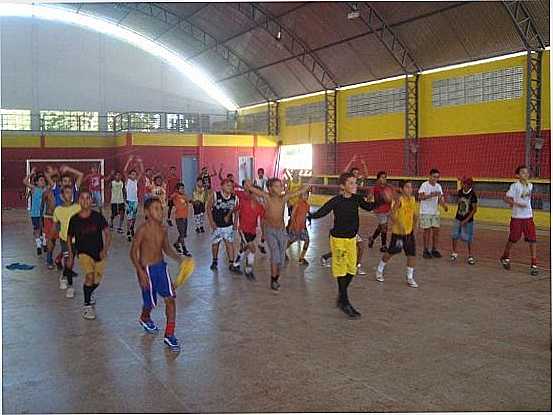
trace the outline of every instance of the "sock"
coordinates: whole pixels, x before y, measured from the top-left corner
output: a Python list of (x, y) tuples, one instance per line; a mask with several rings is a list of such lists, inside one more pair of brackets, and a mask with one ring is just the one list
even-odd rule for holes
[(255, 259), (255, 254), (250, 252), (248, 252), (246, 259), (246, 264), (248, 272), (250, 272), (252, 271)]
[(531, 260), (531, 265), (533, 266), (537, 266), (537, 257), (532, 257)]
[(167, 321), (166, 326), (165, 333), (165, 337), (173, 336), (174, 334), (175, 326), (175, 322), (173, 321), (171, 322)]
[(36, 238), (35, 239), (36, 247), (39, 248), (43, 247), (42, 246), (42, 241), (40, 237)]
[(93, 287), (91, 286), (83, 285), (84, 299), (84, 304), (85, 306), (90, 305), (91, 296), (93, 289)]
[(151, 319), (150, 314), (150, 309), (143, 307), (142, 313), (141, 314), (140, 319), (145, 322), (149, 321)]
[(382, 246), (386, 246), (387, 244), (387, 232), (381, 232), (381, 240)]
[(379, 263), (377, 268), (378, 272), (383, 273), (386, 265), (387, 265), (386, 262), (385, 262), (381, 260)]
[(407, 277), (408, 279), (412, 279), (414, 275), (414, 268), (412, 267), (408, 267), (406, 268), (407, 270)]
[(325, 260), (327, 260), (331, 258), (332, 257), (332, 253), (330, 252), (325, 254), (321, 257)]

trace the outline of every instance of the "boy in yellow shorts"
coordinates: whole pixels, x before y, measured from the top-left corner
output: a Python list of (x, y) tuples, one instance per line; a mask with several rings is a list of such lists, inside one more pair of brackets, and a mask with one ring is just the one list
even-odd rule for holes
[(95, 299), (93, 295), (94, 290), (98, 287), (102, 279), (105, 267), (105, 262), (111, 242), (111, 237), (108, 223), (101, 213), (91, 209), (92, 203), (92, 198), (89, 191), (81, 191), (79, 198), (80, 212), (70, 219), (68, 231), (68, 238), (75, 238), (75, 244), (73, 248), (69, 243), (69, 265), (73, 265), (74, 256), (77, 255), (80, 267), (85, 274), (85, 278), (83, 287), (84, 295), (84, 306), (82, 315), (84, 319), (92, 320), (96, 318), (95, 311)]
[(331, 199), (318, 210), (309, 216), (312, 219), (322, 218), (332, 211), (334, 215), (334, 225), (330, 232), (330, 244), (332, 255), (332, 274), (337, 280), (339, 295), (337, 305), (348, 317), (353, 319), (360, 318), (361, 314), (350, 304), (347, 291), (348, 287), (357, 271), (357, 253), (356, 238), (359, 228), (359, 207), (370, 212), (376, 207), (375, 203), (365, 201), (363, 196), (357, 194), (357, 184), (355, 176), (350, 173), (342, 173), (339, 178), (341, 193)]
[(413, 288), (417, 288), (418, 286), (414, 278), (414, 270), (416, 254), (416, 249), (414, 231), (416, 227), (417, 218), (416, 211), (416, 202), (413, 193), (412, 183), (409, 181), (404, 181), (400, 183), (400, 190), (401, 194), (398, 200), (393, 201), (390, 220), (392, 225), (392, 237), (387, 252), (385, 252), (377, 268), (376, 275), (376, 281), (383, 283), (384, 279), (383, 275), (385, 267), (390, 260), (392, 256), (398, 253), (403, 249), (407, 258), (407, 268), (406, 272), (407, 284)]

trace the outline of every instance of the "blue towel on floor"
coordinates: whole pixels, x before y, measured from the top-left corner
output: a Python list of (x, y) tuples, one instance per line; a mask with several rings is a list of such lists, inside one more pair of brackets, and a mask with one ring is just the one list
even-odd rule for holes
[(8, 265), (5, 267), (9, 270), (31, 270), (35, 268), (35, 267), (36, 266), (32, 265), (17, 263), (13, 263)]

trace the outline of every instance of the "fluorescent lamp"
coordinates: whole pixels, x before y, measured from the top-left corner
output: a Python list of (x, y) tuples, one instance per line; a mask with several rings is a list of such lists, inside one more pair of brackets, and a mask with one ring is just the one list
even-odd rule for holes
[(175, 52), (158, 43), (153, 41), (130, 29), (122, 27), (103, 19), (76, 12), (66, 9), (36, 5), (12, 3), (0, 3), (0, 17), (6, 16), (21, 17), (34, 17), (40, 19), (60, 22), (70, 24), (101, 33), (113, 38), (124, 41), (166, 62), (188, 78), (204, 91), (213, 99), (230, 111), (236, 111), (239, 107), (200, 69), (187, 62)]

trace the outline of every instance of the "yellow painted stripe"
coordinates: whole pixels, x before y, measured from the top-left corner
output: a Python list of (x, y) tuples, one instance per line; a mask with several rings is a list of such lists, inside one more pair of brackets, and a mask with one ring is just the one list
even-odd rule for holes
[[(508, 226), (511, 218), (511, 209), (505, 208), (495, 208), (479, 206), (475, 218), (476, 222), (490, 223), (491, 224)], [(534, 221), (537, 228), (550, 230), (551, 216), (550, 212), (534, 210)], [(310, 199), (310, 204), (317, 206), (321, 206), (333, 196), (323, 195), (311, 194)], [(448, 204), (448, 213), (441, 209), (441, 217), (447, 219), (453, 219), (456, 213), (456, 205)]]
[(2, 132), (1, 135), (1, 148), (35, 148), (40, 147), (40, 135), (26, 134), (18, 134), (6, 133)]
[(87, 148), (116, 147), (125, 145), (118, 136), (110, 135), (106, 136), (98, 135), (45, 135), (45, 147), (56, 148)]
[(198, 145), (198, 135), (196, 134), (161, 133), (132, 133), (132, 141), (133, 145), (142, 146), (155, 146), (178, 147), (188, 147), (192, 146), (194, 147)]
[(204, 135), (204, 146), (237, 147), (254, 147), (254, 139), (253, 135)]
[(277, 136), (259, 135), (257, 137), (257, 147), (277, 147)]

